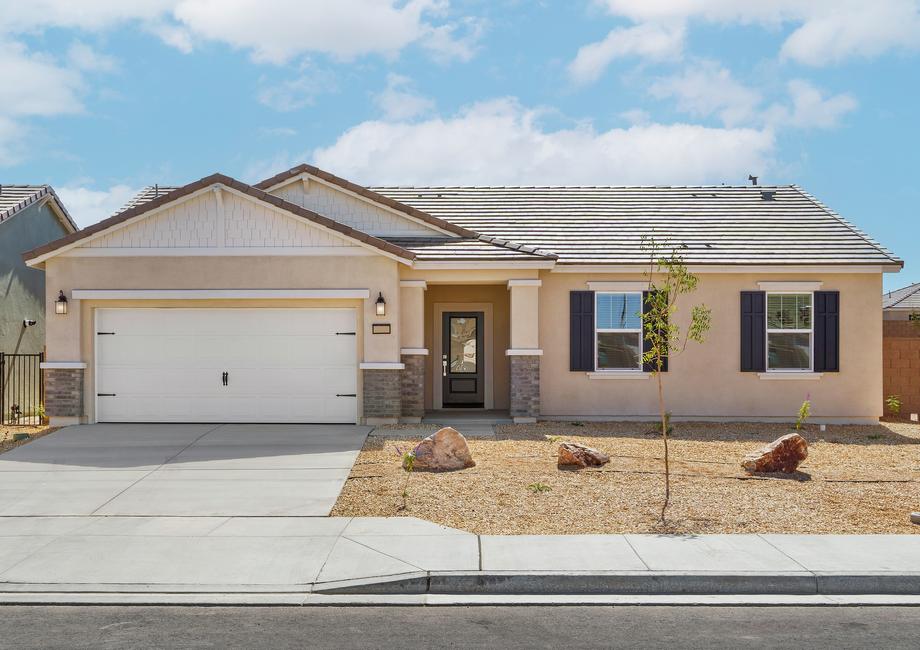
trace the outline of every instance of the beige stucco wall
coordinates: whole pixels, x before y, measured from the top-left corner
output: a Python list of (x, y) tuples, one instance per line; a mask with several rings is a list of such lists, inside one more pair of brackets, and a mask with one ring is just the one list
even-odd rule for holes
[(432, 409), (433, 395), (434, 368), (440, 369), (441, 351), (434, 348), (435, 328), (441, 328), (441, 321), (435, 314), (435, 305), (439, 303), (486, 303), (492, 305), (492, 380), (494, 408), (504, 410), (509, 408), (509, 366), (505, 351), (509, 346), (510, 315), (508, 290), (505, 284), (497, 285), (466, 285), (462, 286), (429, 284), (425, 296), (425, 346), (430, 352), (426, 369), (425, 392), (425, 409)]
[[(882, 356), (881, 274), (832, 274), (820, 275), (702, 274), (697, 291), (678, 306), (677, 323), (685, 329), (689, 318), (688, 304), (706, 303), (712, 310), (712, 328), (704, 345), (691, 343), (684, 353), (671, 359), (663, 379), (668, 409), (676, 416), (704, 417), (709, 416), (758, 418), (773, 417), (793, 418), (802, 401), (810, 394), (814, 417), (871, 418), (881, 416)], [(763, 380), (755, 373), (740, 373), (740, 291), (758, 289), (758, 281), (794, 281), (823, 281), (822, 290), (840, 290), (840, 373), (826, 373), (818, 380)], [(544, 416), (649, 416), (658, 413), (655, 379), (590, 380), (585, 372), (569, 371), (569, 291), (586, 289), (588, 280), (643, 280), (642, 276), (544, 273), (540, 296), (541, 384), (541, 408)]]
[(539, 349), (539, 286), (523, 286), (513, 285), (508, 288), (510, 296), (510, 348), (518, 349)]
[[(357, 310), (359, 362), (399, 362), (399, 282), (397, 262), (383, 257), (305, 257), (267, 256), (263, 257), (60, 257), (49, 260), (46, 265), (47, 357), (49, 361), (81, 361), (87, 363), (86, 380), (86, 414), (93, 420), (93, 321), (95, 309), (100, 307), (247, 308), (264, 306), (309, 308), (352, 307)], [(181, 300), (161, 301), (139, 300), (97, 301), (71, 300), (68, 315), (54, 314), (54, 299), (62, 288), (68, 296), (73, 289), (244, 289), (370, 289), (370, 300)], [(387, 317), (375, 316), (374, 300), (380, 291), (388, 301)], [(392, 324), (391, 335), (374, 335), (369, 332), (373, 322), (388, 322)]]

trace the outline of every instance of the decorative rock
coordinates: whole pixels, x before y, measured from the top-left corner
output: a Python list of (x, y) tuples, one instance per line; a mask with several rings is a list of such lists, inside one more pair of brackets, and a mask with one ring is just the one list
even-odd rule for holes
[(920, 525), (920, 512), (912, 512), (910, 515), (910, 520), (912, 523)]
[(414, 452), (415, 458), (413, 468), (417, 470), (442, 471), (457, 470), (475, 466), (475, 461), (473, 460), (464, 436), (453, 428), (447, 427), (441, 429), (434, 434), (424, 439), (416, 448)]
[(808, 452), (806, 440), (796, 432), (781, 437), (758, 451), (747, 455), (741, 463), (743, 469), (749, 472), (774, 472), (791, 473), (795, 471), (801, 462), (807, 458)]
[(575, 466), (580, 467), (601, 466), (609, 462), (609, 456), (600, 451), (577, 443), (565, 442), (559, 445), (558, 456), (558, 466)]

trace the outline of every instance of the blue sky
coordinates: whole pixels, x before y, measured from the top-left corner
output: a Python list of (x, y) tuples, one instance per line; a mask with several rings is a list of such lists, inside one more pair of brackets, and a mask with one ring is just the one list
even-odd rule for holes
[(886, 277), (886, 289), (920, 281), (920, 261), (911, 244), (920, 238), (920, 127), (917, 122), (920, 93), (920, 0), (761, 0), (595, 0), (548, 2), (456, 0), (298, 0), (0, 0), (0, 182), (53, 184), (82, 226), (100, 220), (147, 183), (182, 184), (219, 170), (251, 183), (304, 160), (364, 184), (740, 184), (753, 172), (765, 183), (798, 183), (906, 260), (904, 272)]

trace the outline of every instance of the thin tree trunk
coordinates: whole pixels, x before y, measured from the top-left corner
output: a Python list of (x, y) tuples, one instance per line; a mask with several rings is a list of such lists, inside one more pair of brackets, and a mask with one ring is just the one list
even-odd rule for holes
[(660, 416), (662, 425), (662, 432), (664, 448), (665, 490), (665, 495), (661, 513), (661, 523), (665, 524), (665, 516), (669, 501), (670, 493), (669, 466), (667, 420), (665, 412), (661, 371), (661, 361), (660, 356), (657, 361), (658, 365), (657, 379)]

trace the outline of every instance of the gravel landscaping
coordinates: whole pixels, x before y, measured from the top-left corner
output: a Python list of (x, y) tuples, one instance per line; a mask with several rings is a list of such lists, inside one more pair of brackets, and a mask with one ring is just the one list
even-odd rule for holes
[[(920, 424), (889, 421), (876, 426), (828, 426), (825, 432), (810, 424), (802, 431), (809, 443), (809, 457), (794, 475), (747, 475), (739, 465), (744, 455), (791, 431), (789, 424), (739, 423), (677, 423), (671, 446), (672, 497), (665, 528), (657, 522), (663, 489), (660, 437), (653, 422), (582, 423), (541, 422), (531, 425), (503, 425), (496, 427), (496, 439), (470, 439), (468, 443), (477, 467), (446, 473), (415, 472), (409, 477), (407, 507), (400, 510), (407, 475), (400, 467), (401, 452), (409, 451), (419, 442), (396, 429), (378, 430), (367, 441), (334, 508), (332, 516), (414, 516), (479, 534), (696, 533), (920, 533), (920, 527), (909, 522), (909, 512), (920, 509)], [(600, 468), (561, 470), (555, 465), (559, 440), (549, 441), (548, 436), (585, 444), (609, 454), (612, 462)]]
[[(58, 427), (50, 427), (45, 425), (39, 426), (18, 426), (0, 425), (0, 453), (4, 452), (27, 443), (32, 440), (43, 436), (56, 430)], [(20, 440), (13, 440), (17, 434), (26, 434), (30, 437)]]

